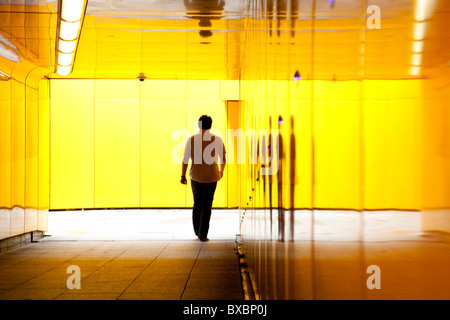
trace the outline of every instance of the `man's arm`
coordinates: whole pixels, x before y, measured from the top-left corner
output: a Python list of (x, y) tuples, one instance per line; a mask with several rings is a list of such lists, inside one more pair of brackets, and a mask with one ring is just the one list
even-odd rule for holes
[(221, 156), (221, 161), (219, 171), (221, 179), (223, 176), (226, 164), (226, 152), (225, 147), (222, 141), (223, 148)]
[(182, 168), (181, 177), (180, 183), (185, 184), (187, 184), (186, 173), (189, 162), (191, 150), (190, 143), (190, 138), (188, 138), (186, 142), (185, 148), (183, 154)]
[(181, 178), (180, 182), (183, 184), (187, 184), (186, 173), (188, 165), (183, 162), (182, 165), (182, 171)]

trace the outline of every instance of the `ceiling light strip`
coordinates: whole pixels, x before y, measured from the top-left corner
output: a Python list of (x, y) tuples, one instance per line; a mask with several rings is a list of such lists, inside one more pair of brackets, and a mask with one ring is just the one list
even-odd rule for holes
[(56, 65), (55, 72), (61, 76), (65, 76), (71, 73), (73, 68), (73, 64), (75, 60), (76, 52), (78, 46), (78, 42), (83, 21), (87, 4), (87, 0), (58, 0), (58, 25), (56, 49)]
[(420, 76), (421, 74), (422, 56), (424, 44), (424, 39), (425, 39), (429, 23), (429, 21), (432, 17), (436, 8), (437, 0), (415, 0), (414, 5), (414, 13), (413, 32), (412, 39), (413, 37), (411, 52), (412, 50), (409, 70), (409, 74), (415, 76)]

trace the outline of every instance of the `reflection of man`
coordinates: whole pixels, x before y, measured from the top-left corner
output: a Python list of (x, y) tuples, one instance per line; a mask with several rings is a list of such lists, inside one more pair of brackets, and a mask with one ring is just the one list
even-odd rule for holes
[[(206, 115), (202, 115), (199, 120), (198, 125), (201, 130), (196, 134), (188, 138), (186, 144), (184, 151), (182, 167), (182, 173), (180, 182), (187, 185), (186, 173), (189, 161), (191, 158), (190, 176), (194, 202), (192, 217), (194, 231), (201, 241), (207, 241), (212, 204), (217, 183), (223, 176), (225, 165), (225, 148), (222, 139), (218, 136), (210, 133), (212, 122), (212, 118)], [(218, 158), (220, 158), (220, 170), (218, 164)]]

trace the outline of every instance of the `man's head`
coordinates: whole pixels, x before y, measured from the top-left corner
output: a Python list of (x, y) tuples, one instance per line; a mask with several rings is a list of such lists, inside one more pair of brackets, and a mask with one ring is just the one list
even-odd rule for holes
[(198, 127), (201, 129), (206, 130), (211, 129), (212, 123), (212, 118), (206, 115), (202, 115), (199, 119), (198, 122)]

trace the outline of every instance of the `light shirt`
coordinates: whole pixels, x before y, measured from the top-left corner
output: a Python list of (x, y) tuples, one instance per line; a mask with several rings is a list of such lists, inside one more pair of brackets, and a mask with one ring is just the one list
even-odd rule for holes
[(190, 179), (202, 183), (210, 183), (220, 181), (219, 165), (219, 157), (222, 163), (224, 163), (225, 149), (222, 139), (218, 136), (213, 134), (212, 135), (208, 129), (203, 135), (201, 131), (187, 139), (183, 156), (183, 163), (188, 164), (190, 159), (191, 161), (190, 172), (189, 170)]

